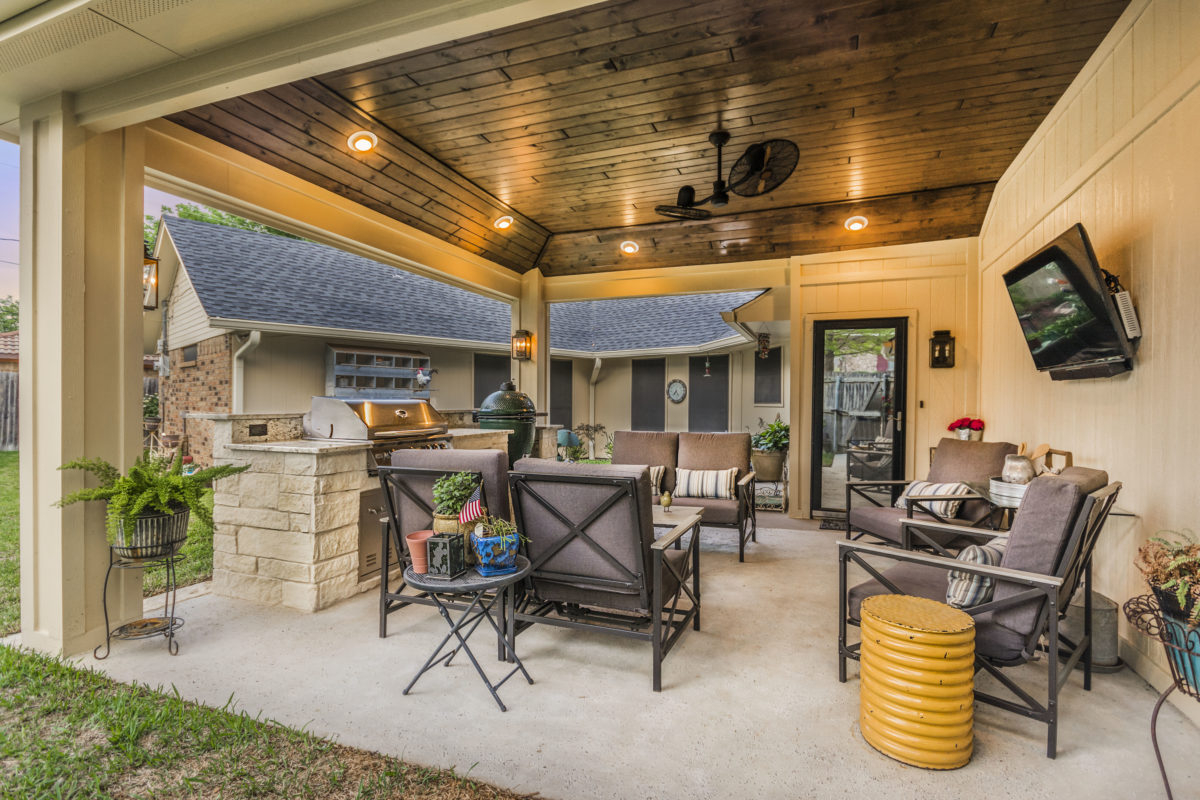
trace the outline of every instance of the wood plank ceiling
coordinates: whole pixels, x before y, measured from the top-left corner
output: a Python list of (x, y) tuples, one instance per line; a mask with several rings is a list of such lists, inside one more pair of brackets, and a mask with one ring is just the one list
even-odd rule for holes
[[(613, 0), (587, 8), (174, 114), (171, 120), (519, 272), (537, 266), (547, 275), (753, 259), (977, 234), (994, 184), (1121, 13), (1129, 0)], [(725, 169), (752, 143), (782, 137), (799, 145), (800, 163), (787, 183), (760, 198), (736, 197), (705, 222), (669, 222), (653, 212), (656, 204), (673, 203), (679, 185), (692, 184), (703, 198), (716, 175), (715, 152), (706, 135), (718, 126), (730, 132)], [(379, 135), (380, 147), (365, 156), (348, 152), (346, 137), (362, 127)], [(844, 217), (864, 212), (872, 223), (856, 235), (841, 228)], [(640, 253), (623, 257), (616, 246), (623, 238), (639, 241)], [(491, 225), (502, 213), (516, 218), (506, 232)]]

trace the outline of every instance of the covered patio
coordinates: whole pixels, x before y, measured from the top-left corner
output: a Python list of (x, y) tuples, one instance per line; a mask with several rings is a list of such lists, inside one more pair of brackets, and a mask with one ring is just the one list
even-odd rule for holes
[[(104, 509), (52, 505), (84, 482), (58, 465), (86, 456), (128, 466), (142, 450), (143, 192), (148, 186), (510, 304), (512, 334), (527, 333), (528, 357), (511, 359), (512, 376), (538, 409), (552, 408), (550, 309), (556, 304), (711, 293), (759, 293), (724, 320), (744, 332), (785, 331), (785, 413), (790, 427), (788, 520), (761, 528), (744, 565), (729, 531), (704, 531), (705, 627), (684, 637), (666, 664), (661, 695), (646, 689), (644, 650), (612, 640), (535, 627), (519, 643), (536, 684), (508, 683), (509, 713), (497, 714), (480, 687), (443, 669), (400, 697), (441, 621), (426, 608), (403, 609), (386, 639), (374, 635), (377, 596), (347, 582), (338, 602), (314, 614), (202, 593), (180, 604), (187, 624), (178, 658), (149, 643), (117, 647), (101, 667), (116, 679), (165, 685), (210, 704), (235, 695), (242, 707), (364, 747), (466, 772), (508, 788), (552, 797), (723, 796), (1136, 796), (1159, 780), (1143, 720), (1171, 677), (1159, 645), (1119, 622), (1120, 674), (1098, 676), (1087, 695), (1074, 675), (1063, 692), (1059, 759), (1044, 758), (1041, 724), (978, 706), (974, 762), (958, 773), (922, 774), (876, 754), (857, 733), (858, 683), (836, 681), (837, 537), (811, 519), (838, 496), (821, 497), (819, 332), (825, 324), (888, 320), (908, 346), (901, 361), (906, 408), (891, 423), (897, 478), (924, 478), (947, 423), (965, 415), (985, 418), (987, 442), (1050, 443), (1124, 484), (1119, 504), (1131, 515), (1103, 528), (1088, 588), (1119, 603), (1147, 590), (1133, 563), (1139, 546), (1158, 531), (1197, 528), (1192, 441), (1197, 323), (1200, 184), (1200, 12), (1191, 1), (1132, 0), (955, 3), (503, 0), (259, 3), (250, 15), (234, 0), (143, 3), (30, 3), (0, 25), (0, 135), (21, 144), (21, 646), (75, 658), (104, 640)], [(1133, 293), (1145, 332), (1131, 372), (1108, 380), (1054, 381), (1033, 366), (1002, 275), (1077, 222), (1087, 226), (1099, 261)], [(717, 178), (755, 142), (794, 141), (799, 164), (774, 191), (693, 203), (680, 186), (706, 196), (718, 156), (706, 137), (719, 128), (734, 138)], [(1160, 738), (1178, 786), (1194, 784), (1199, 703), (1175, 696), (1160, 720)], [(125, 571), (108, 590), (109, 612), (117, 623), (142, 615), (140, 572)], [(931, 363), (934, 332), (953, 332), (958, 360), (946, 369)], [(748, 386), (730, 390), (741, 421), (755, 417)], [(295, 532), (289, 512), (277, 510), (278, 532)]]

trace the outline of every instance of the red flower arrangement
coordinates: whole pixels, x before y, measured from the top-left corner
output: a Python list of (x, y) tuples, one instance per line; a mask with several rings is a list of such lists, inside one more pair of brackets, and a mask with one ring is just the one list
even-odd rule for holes
[(950, 431), (956, 431), (960, 429), (968, 428), (974, 431), (982, 431), (985, 427), (983, 419), (964, 417), (956, 420), (949, 424), (947, 430)]

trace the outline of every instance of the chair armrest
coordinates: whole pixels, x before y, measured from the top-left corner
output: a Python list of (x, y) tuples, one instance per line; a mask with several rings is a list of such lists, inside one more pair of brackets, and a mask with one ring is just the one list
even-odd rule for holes
[(906, 485), (912, 482), (912, 480), (907, 479), (891, 480), (856, 480), (846, 481), (846, 486), (860, 488), (871, 486), (895, 486)]
[(751, 484), (756, 478), (756, 473), (752, 470), (736, 483), (738, 487), (745, 487)]
[(911, 503), (916, 503), (918, 504), (926, 502), (964, 500), (988, 500), (983, 496), (976, 493), (965, 493), (967, 494), (943, 495), (927, 495), (907, 496), (906, 500)]
[(700, 522), (700, 515), (696, 514), (691, 514), (685, 518), (673, 528), (670, 532), (654, 541), (651, 546), (651, 550), (665, 550), (671, 546), (687, 532), (695, 527)]
[(927, 554), (919, 551), (901, 550), (895, 548), (854, 541), (838, 540), (839, 558), (847, 551), (899, 561), (985, 576), (1046, 590), (1058, 589), (1063, 583), (1063, 578), (1039, 573), (962, 561), (944, 556)]

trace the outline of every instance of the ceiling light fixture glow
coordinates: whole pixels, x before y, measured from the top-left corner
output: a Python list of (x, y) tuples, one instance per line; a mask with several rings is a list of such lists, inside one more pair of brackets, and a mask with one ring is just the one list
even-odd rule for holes
[(511, 227), (514, 221), (513, 216), (505, 215), (498, 218), (494, 221), (493, 226), (498, 229), (503, 230)]
[(621, 242), (620, 247), (621, 252), (627, 255), (632, 255), (637, 253), (640, 248), (637, 242), (630, 240)]
[(374, 149), (378, 143), (378, 137), (369, 131), (361, 130), (353, 133), (349, 136), (347, 141), (351, 150), (361, 153), (365, 153)]
[(854, 232), (864, 230), (868, 225), (868, 219), (864, 216), (858, 215), (860, 216), (853, 216), (847, 219), (844, 224), (845, 229)]

